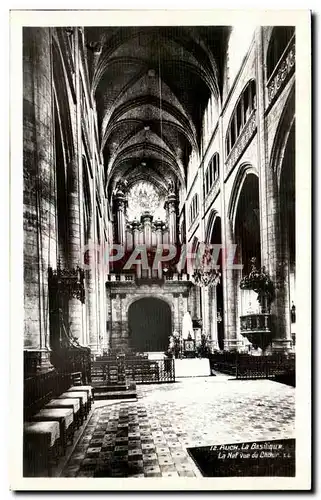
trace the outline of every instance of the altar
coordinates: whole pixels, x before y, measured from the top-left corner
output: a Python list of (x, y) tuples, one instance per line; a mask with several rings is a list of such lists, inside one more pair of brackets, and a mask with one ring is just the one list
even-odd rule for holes
[(177, 379), (181, 378), (196, 377), (203, 377), (212, 375), (211, 374), (209, 358), (187, 358), (183, 359), (175, 359), (175, 378)]

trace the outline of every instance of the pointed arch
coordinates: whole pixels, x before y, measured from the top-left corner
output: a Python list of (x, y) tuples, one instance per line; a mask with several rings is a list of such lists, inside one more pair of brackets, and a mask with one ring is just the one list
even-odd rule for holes
[(209, 216), (205, 232), (205, 243), (210, 243), (210, 241), (213, 230), (215, 223), (217, 217), (219, 217), (218, 211), (214, 209), (212, 209)]
[(294, 82), (288, 96), (281, 115), (278, 123), (270, 156), (269, 168), (271, 168), (275, 175), (275, 178), (278, 188), (280, 184), (281, 170), (284, 156), (289, 136), (295, 121), (295, 86)]
[(235, 221), (237, 210), (238, 203), (243, 186), (248, 175), (253, 174), (258, 177), (259, 177), (258, 171), (255, 167), (248, 163), (244, 163), (246, 164), (241, 164), (236, 175), (236, 176), (231, 193), (228, 205), (227, 216), (230, 221), (231, 221), (233, 234), (235, 234)]
[(52, 37), (53, 80), (53, 84), (55, 100), (59, 117), (59, 121), (61, 125), (61, 131), (65, 153), (65, 157), (67, 165), (71, 161), (74, 155), (74, 137), (71, 119), (72, 113), (69, 93), (68, 88), (69, 84), (67, 80), (66, 71), (64, 65), (63, 58), (59, 44), (55, 37)]

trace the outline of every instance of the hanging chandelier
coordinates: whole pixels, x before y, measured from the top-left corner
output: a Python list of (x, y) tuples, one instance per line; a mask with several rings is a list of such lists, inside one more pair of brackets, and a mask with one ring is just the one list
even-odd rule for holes
[(219, 270), (213, 267), (212, 262), (212, 256), (209, 248), (206, 247), (203, 255), (201, 261), (198, 266), (194, 271), (192, 277), (196, 285), (205, 287), (217, 285), (220, 281), (221, 274)]

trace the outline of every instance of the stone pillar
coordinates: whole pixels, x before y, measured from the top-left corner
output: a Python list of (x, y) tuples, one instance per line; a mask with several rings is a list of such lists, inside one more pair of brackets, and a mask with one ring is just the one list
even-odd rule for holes
[(179, 300), (180, 294), (178, 293), (173, 293), (174, 312), (173, 325), (173, 330), (175, 330), (180, 334), (182, 330), (181, 325), (182, 318), (180, 318), (179, 313)]
[(210, 288), (210, 346), (212, 351), (214, 350), (218, 350), (219, 348), (218, 342), (217, 319), (217, 302), (216, 285), (212, 285)]
[(181, 326), (182, 324), (182, 320), (184, 316), (184, 315), (187, 311), (187, 298), (184, 293), (180, 293), (179, 296), (179, 315)]
[(111, 346), (111, 339), (112, 319), (112, 303), (110, 290), (106, 285), (106, 308), (107, 312), (106, 325), (106, 347), (109, 353)]
[(140, 225), (138, 220), (136, 219), (132, 222), (133, 239), (133, 243), (134, 249), (138, 244), (139, 246), (139, 225)]
[(175, 194), (172, 193), (168, 195), (167, 200), (165, 204), (165, 207), (168, 214), (169, 236), (169, 243), (172, 244), (176, 244), (177, 240), (177, 225), (176, 206), (176, 202), (177, 202)]
[(271, 308), (272, 320), (272, 326), (274, 338), (272, 345), (273, 350), (288, 352), (291, 346), (291, 328), (289, 295), (288, 248), (286, 231), (282, 230), (280, 201), (275, 176), (277, 169), (276, 165), (271, 166), (267, 160), (266, 145), (266, 137), (267, 133), (264, 114), (266, 105), (265, 100), (263, 39), (263, 27), (256, 29), (257, 89), (257, 104), (258, 156), (260, 168), (260, 222), (261, 244), (261, 265), (265, 266), (276, 288), (275, 292), (276, 296)]
[[(163, 222), (159, 220), (156, 220), (154, 223), (156, 234), (156, 246), (159, 247), (163, 242), (162, 232), (163, 230)], [(161, 279), (162, 277), (162, 263), (160, 262), (158, 263), (157, 274), (158, 278)]]
[(124, 195), (122, 191), (118, 191), (115, 197), (116, 216), (117, 232), (117, 243), (121, 245), (125, 245), (126, 241), (126, 223), (125, 216), (126, 200)]
[(106, 338), (107, 334), (106, 329), (106, 320), (107, 316), (106, 299), (106, 286), (105, 288), (106, 280), (106, 273), (104, 260), (105, 252), (106, 252), (104, 239), (101, 244), (102, 244), (102, 251), (100, 257), (100, 263), (99, 267), (100, 277), (100, 328), (102, 339), (101, 348), (101, 352), (107, 348), (107, 343)]
[(97, 318), (96, 309), (97, 311), (96, 302), (97, 298), (96, 289), (96, 272), (97, 260), (100, 255), (97, 255), (96, 246), (94, 243), (94, 222), (95, 220), (92, 216), (89, 234), (88, 246), (89, 250), (89, 265), (86, 271), (86, 282), (87, 286), (86, 293), (86, 304), (88, 320), (89, 335), (89, 346), (94, 354), (98, 354), (98, 339)]
[[(68, 268), (72, 269), (81, 264), (82, 258), (81, 254), (82, 242), (82, 221), (83, 199), (82, 182), (81, 121), (80, 84), (79, 56), (78, 49), (78, 30), (75, 30), (75, 42), (76, 46), (75, 67), (75, 80), (76, 106), (70, 110), (71, 114), (71, 122), (75, 123), (75, 130), (73, 147), (73, 151), (70, 151), (70, 160), (67, 166), (67, 225), (68, 247)], [(84, 342), (83, 327), (83, 304), (76, 298), (73, 297), (69, 299), (68, 307), (69, 309), (69, 319), (71, 334), (77, 338), (80, 344)]]
[(127, 317), (126, 313), (125, 306), (126, 293), (120, 293), (119, 296), (120, 306), (120, 310), (119, 314), (120, 318), (120, 343), (122, 348), (126, 350), (127, 348), (128, 350), (128, 326)]
[(97, 346), (98, 354), (102, 353), (101, 352), (102, 335), (101, 326), (100, 316), (101, 312), (101, 282), (99, 269), (100, 265), (98, 260), (95, 271), (96, 281), (96, 314), (97, 322), (96, 320), (97, 330), (97, 340), (98, 338)]
[(133, 228), (132, 224), (128, 224), (126, 227), (126, 249), (128, 252), (132, 252), (133, 250), (134, 245), (133, 234)]
[[(133, 234), (133, 244), (134, 248), (140, 244), (140, 224), (138, 220), (136, 219), (132, 222)], [(138, 278), (141, 278), (142, 272), (141, 265), (137, 264), (136, 267), (136, 274)]]
[(195, 299), (195, 314), (198, 319), (201, 319), (201, 291), (200, 287), (196, 286), (194, 287)]
[(154, 222), (154, 224), (156, 232), (156, 242), (157, 246), (162, 244), (163, 242), (163, 238), (162, 234), (163, 230), (163, 222), (159, 219)]
[(152, 239), (152, 225), (151, 227), (153, 217), (152, 216), (152, 215), (148, 213), (144, 213), (141, 217), (141, 221), (143, 225), (144, 243), (148, 251), (151, 247)]
[(50, 28), (23, 28), (23, 169), (24, 183), (23, 187), (24, 265), (24, 347), (28, 357), (37, 359), (37, 369), (44, 370), (52, 368), (49, 359), (50, 348), (49, 341), (48, 273), (48, 266), (56, 268), (56, 196), (55, 163), (53, 151), (54, 138), (53, 131), (52, 73), (51, 60), (51, 37)]
[[(78, 161), (75, 156), (69, 164), (67, 169), (68, 173), (67, 183), (68, 197), (67, 196), (68, 204), (67, 220), (68, 228), (68, 265), (69, 269), (75, 268), (76, 266), (80, 264), (81, 258), (80, 252), (81, 248), (80, 206), (79, 177)], [(82, 307), (81, 301), (73, 297), (69, 299), (69, 319), (71, 332), (82, 344), (83, 340)]]
[(269, 168), (266, 159), (266, 147), (265, 112), (265, 94), (266, 90), (264, 82), (264, 56), (263, 52), (262, 27), (258, 27), (255, 34), (256, 42), (256, 61), (257, 83), (257, 111), (256, 115), (257, 127), (257, 150), (259, 170), (259, 188), (260, 210), (260, 228), (261, 266), (265, 266), (267, 267), (269, 259), (269, 247), (268, 243), (269, 235), (269, 228), (270, 222), (267, 211), (267, 206), (268, 202), (267, 198), (268, 194), (267, 186), (269, 173)]
[[(222, 313), (224, 320), (224, 350), (233, 350), (237, 349), (237, 323), (239, 319), (237, 316), (237, 294), (238, 282), (237, 284), (238, 275), (235, 279), (235, 274), (238, 274), (236, 270), (228, 270), (226, 264), (226, 259), (222, 258), (222, 265), (223, 303), (223, 309)], [(220, 116), (219, 121), (220, 151), (220, 160), (222, 168), (220, 168), (221, 210), (222, 215), (221, 219), (222, 227), (222, 246), (225, 252), (229, 251), (230, 245), (234, 243), (232, 235), (232, 226), (227, 213), (227, 204), (225, 196), (225, 185), (224, 181), (225, 169), (223, 168), (226, 160), (225, 155), (225, 145), (224, 128), (220, 103), (218, 111)]]
[(201, 290), (202, 312), (202, 333), (210, 338), (210, 332), (209, 311), (209, 288), (202, 285)]
[(289, 256), (288, 235), (287, 231), (282, 231), (282, 235), (279, 238), (278, 256), (274, 272), (275, 294), (275, 300), (271, 307), (273, 329), (274, 337), (272, 343), (272, 347), (274, 351), (283, 351), (287, 352), (292, 346), (291, 326), (290, 295), (289, 260)]
[[(237, 329), (237, 322), (239, 322), (238, 307), (239, 283), (241, 278), (239, 269), (228, 269), (226, 259), (223, 259), (222, 267), (223, 281), (225, 283), (224, 306), (224, 350), (235, 350), (238, 348)], [(232, 238), (231, 221), (226, 219), (225, 224), (225, 242), (223, 242), (223, 246), (228, 252), (231, 248), (231, 245), (234, 243)]]
[(121, 343), (121, 304), (121, 300), (120, 295), (115, 293), (110, 293), (111, 303), (111, 345), (112, 349), (120, 347)]
[[(151, 214), (150, 214), (146, 212), (141, 216), (141, 221), (143, 228), (143, 240), (147, 254), (147, 256), (151, 248), (152, 242), (152, 218)], [(146, 276), (146, 273), (149, 278), (152, 276), (152, 270), (150, 265), (148, 269), (144, 269), (144, 276)]]

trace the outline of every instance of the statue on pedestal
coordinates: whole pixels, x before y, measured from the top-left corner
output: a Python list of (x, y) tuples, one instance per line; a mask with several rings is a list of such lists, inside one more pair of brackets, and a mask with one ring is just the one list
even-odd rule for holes
[(194, 338), (194, 335), (193, 324), (191, 316), (190, 311), (186, 311), (183, 318), (182, 327), (182, 336), (183, 340), (186, 340), (190, 338)]

